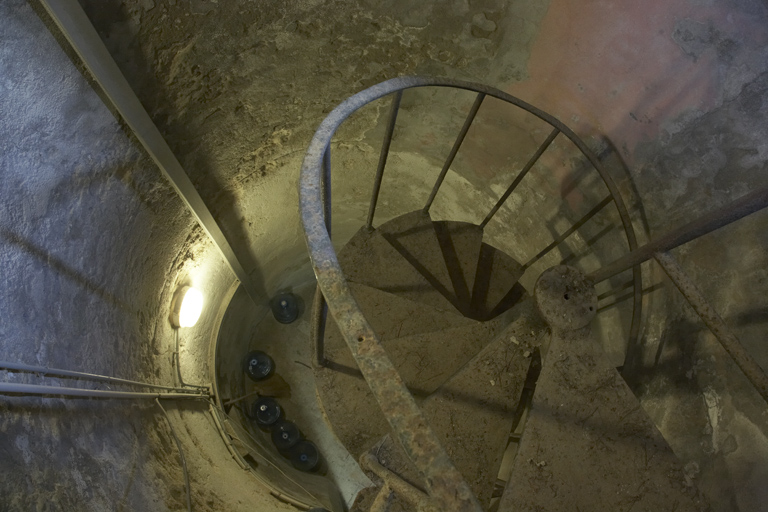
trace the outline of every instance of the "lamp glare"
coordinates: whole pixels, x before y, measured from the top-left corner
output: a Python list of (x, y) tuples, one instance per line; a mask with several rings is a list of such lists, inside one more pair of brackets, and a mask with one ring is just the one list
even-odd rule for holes
[(191, 327), (195, 325), (201, 315), (203, 304), (203, 295), (199, 290), (190, 287), (186, 291), (183, 296), (179, 313), (179, 327)]

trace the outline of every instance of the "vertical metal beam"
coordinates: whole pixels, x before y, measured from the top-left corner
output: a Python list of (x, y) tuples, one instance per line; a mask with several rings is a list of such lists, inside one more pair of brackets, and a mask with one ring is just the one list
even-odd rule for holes
[(171, 184), (198, 222), (215, 244), (250, 297), (258, 304), (264, 300), (263, 294), (258, 291), (254, 283), (237, 258), (232, 248), (193, 184), (123, 75), (77, 0), (40, 0), (43, 5), (101, 88)]
[(481, 228), (484, 228), (523, 179), (554, 140), (561, 131), (557, 128), (553, 128), (552, 132), (537, 150), (512, 183), (485, 218), (480, 225)]
[(550, 244), (527, 262), (523, 267), (524, 270), (531, 266), (547, 254), (558, 245), (568, 238), (572, 234), (587, 222), (614, 199), (610, 195), (605, 198), (571, 227), (559, 236)]
[(588, 276), (595, 284), (631, 268), (653, 257), (655, 253), (668, 251), (758, 211), (768, 206), (768, 188), (764, 188), (745, 195), (729, 204), (708, 213), (693, 221), (688, 223), (637, 249), (626, 254), (612, 263), (593, 272)]
[(402, 90), (398, 90), (395, 94), (392, 101), (388, 123), (381, 149), (376, 175), (375, 177), (371, 200), (366, 224), (368, 229), (372, 229), (373, 220), (380, 190), (384, 170), (388, 157), (391, 141), (402, 96)]
[(321, 183), (325, 221), (326, 228), (328, 232), (329, 238), (331, 238), (332, 213), (331, 168), (331, 149), (330, 142), (323, 156), (323, 174)]
[(456, 140), (437, 179), (426, 204), (423, 210), (426, 214), (428, 212), (448, 171), (454, 160), (482, 103), (487, 94), (479, 92), (475, 100)]
[(699, 289), (690, 279), (674, 258), (673, 256), (666, 252), (659, 252), (654, 254), (655, 259), (682, 294), (704, 323), (715, 336), (726, 351), (731, 356), (747, 378), (758, 391), (764, 400), (768, 401), (768, 377), (759, 365), (744, 348), (739, 341), (729, 330), (725, 323), (715, 309), (708, 303)]
[[(314, 349), (314, 356), (313, 363), (315, 367), (325, 367), (327, 363), (324, 353), (324, 337), (328, 310), (325, 298), (319, 285), (316, 289), (312, 307), (312, 322), (310, 337), (311, 342)], [(326, 229), (330, 239), (331, 235), (331, 204), (331, 149), (329, 144), (323, 156), (321, 183), (320, 183), (322, 198)]]

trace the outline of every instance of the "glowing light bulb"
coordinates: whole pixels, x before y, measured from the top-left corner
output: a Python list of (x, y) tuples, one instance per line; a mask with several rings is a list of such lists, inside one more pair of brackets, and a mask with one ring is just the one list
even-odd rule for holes
[(203, 304), (203, 295), (199, 290), (190, 287), (186, 291), (183, 296), (179, 313), (179, 327), (191, 327), (195, 325), (201, 315)]
[(176, 291), (172, 304), (170, 318), (171, 323), (175, 328), (182, 327), (191, 327), (195, 325), (201, 314), (204, 300), (202, 293), (198, 290), (189, 286), (185, 286)]

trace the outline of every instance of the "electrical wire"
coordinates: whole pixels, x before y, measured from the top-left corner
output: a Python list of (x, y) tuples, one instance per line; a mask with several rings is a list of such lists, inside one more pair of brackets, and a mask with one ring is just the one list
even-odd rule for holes
[(157, 389), (179, 392), (191, 392), (191, 390), (168, 386), (164, 386), (125, 379), (89, 373), (38, 366), (0, 361), (0, 370), (20, 371), (54, 376), (67, 377), (82, 378), (94, 381), (99, 381)]
[(182, 378), (180, 361), (180, 351), (179, 328), (174, 329), (175, 337), (175, 350), (174, 354), (177, 377), (179, 384), (182, 388), (186, 387), (198, 389), (208, 390), (208, 386), (204, 386), (189, 384), (185, 383)]
[(0, 394), (54, 395), (58, 396), (102, 398), (133, 399), (151, 398), (158, 399), (208, 399), (208, 395), (203, 393), (174, 393), (140, 392), (120, 391), (89, 389), (27, 384), (0, 382)]

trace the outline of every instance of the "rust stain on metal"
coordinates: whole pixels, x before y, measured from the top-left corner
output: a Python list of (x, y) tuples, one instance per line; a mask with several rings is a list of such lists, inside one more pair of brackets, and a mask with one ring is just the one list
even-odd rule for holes
[[(492, 87), (456, 80), (401, 77), (377, 84), (347, 99), (330, 113), (320, 125), (311, 142), (303, 162), (299, 187), (301, 217), (313, 267), (321, 290), (347, 344), (381, 409), (408, 456), (424, 476), (432, 502), (440, 510), (466, 512), (482, 510), (479, 503), (426, 422), (410, 392), (389, 359), (352, 295), (338, 262), (326, 224), (325, 191), (323, 185), (323, 161), (335, 130), (349, 115), (364, 105), (392, 93), (415, 87), (435, 86), (464, 89), (494, 97), (522, 108), (548, 123), (573, 142), (596, 169), (608, 188), (616, 206), (626, 233), (629, 249), (635, 250), (637, 243), (626, 207), (616, 185), (593, 153), (576, 134), (556, 118), (517, 98)], [(635, 296), (635, 307), (632, 332), (636, 332), (635, 325), (639, 319), (640, 269), (638, 265), (634, 270)]]

